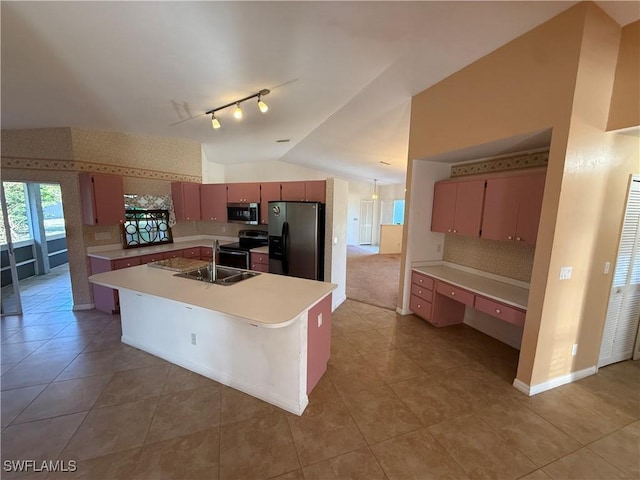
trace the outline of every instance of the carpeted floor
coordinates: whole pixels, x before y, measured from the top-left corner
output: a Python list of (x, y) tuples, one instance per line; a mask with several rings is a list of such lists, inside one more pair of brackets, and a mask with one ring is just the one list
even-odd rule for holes
[(354, 246), (348, 246), (347, 257), (347, 269), (346, 292), (347, 298), (358, 301), (394, 310), (396, 309), (398, 298), (400, 263), (401, 254), (387, 255), (374, 254), (364, 249)]

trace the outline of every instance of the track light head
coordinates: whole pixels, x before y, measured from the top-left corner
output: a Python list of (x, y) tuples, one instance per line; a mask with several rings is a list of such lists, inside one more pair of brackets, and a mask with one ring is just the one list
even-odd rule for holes
[(240, 102), (239, 101), (236, 105), (236, 107), (234, 110), (233, 114), (234, 118), (238, 119), (238, 120), (242, 119), (243, 115), (243, 112), (240, 106)]
[(267, 112), (269, 107), (268, 106), (265, 102), (261, 100), (261, 94), (259, 94), (258, 97), (258, 102), (257, 104), (259, 109), (262, 113), (266, 113)]
[(212, 127), (213, 129), (217, 129), (221, 128), (221, 125), (219, 121), (215, 116), (215, 114), (212, 114), (211, 123), (212, 121)]

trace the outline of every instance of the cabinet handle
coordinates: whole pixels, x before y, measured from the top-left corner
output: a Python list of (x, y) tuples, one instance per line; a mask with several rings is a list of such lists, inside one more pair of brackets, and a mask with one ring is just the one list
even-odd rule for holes
[(450, 229), (448, 229), (448, 233), (451, 233), (453, 231)]
[(512, 236), (508, 236), (508, 240), (512, 240), (514, 238)]
[(454, 228), (453, 233), (457, 233), (457, 230), (455, 229)]
[(496, 310), (495, 310), (497, 314), (500, 314), (501, 312), (501, 310), (497, 308)]
[(522, 241), (522, 238), (518, 236), (517, 238), (516, 236), (516, 240), (518, 241)]
[(455, 291), (452, 291), (451, 294), (453, 296), (455, 296)]
[(421, 294), (424, 292), (422, 290), (418, 290), (418, 293)]
[(418, 309), (422, 308), (422, 306), (423, 305), (419, 304), (417, 306)]

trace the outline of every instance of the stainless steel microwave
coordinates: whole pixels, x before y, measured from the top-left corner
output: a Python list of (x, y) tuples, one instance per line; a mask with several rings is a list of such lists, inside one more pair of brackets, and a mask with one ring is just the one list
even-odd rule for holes
[(237, 223), (253, 225), (259, 225), (259, 215), (260, 209), (259, 203), (227, 203), (227, 221), (231, 223)]

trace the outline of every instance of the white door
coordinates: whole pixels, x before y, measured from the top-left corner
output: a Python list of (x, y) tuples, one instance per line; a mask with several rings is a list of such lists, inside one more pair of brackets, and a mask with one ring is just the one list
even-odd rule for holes
[(614, 274), (602, 341), (598, 367), (629, 359), (634, 356), (634, 347), (638, 333), (638, 326), (640, 322), (640, 175), (634, 175), (631, 182)]
[(373, 200), (361, 200), (360, 215), (360, 224), (359, 245), (372, 245), (373, 223)]

